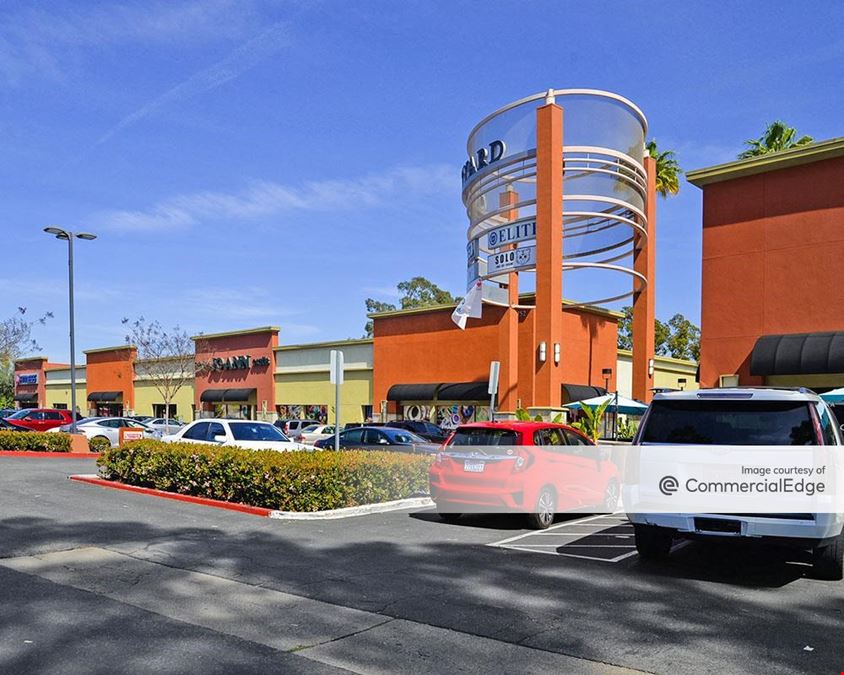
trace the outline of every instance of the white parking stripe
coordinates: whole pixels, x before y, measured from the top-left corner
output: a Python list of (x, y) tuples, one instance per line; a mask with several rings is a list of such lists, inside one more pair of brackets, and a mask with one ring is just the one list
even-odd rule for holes
[[(552, 526), (546, 529), (545, 532), (549, 532), (555, 530), (560, 529), (573, 524), (581, 524), (594, 521), (605, 517), (604, 514), (588, 517), (574, 521), (569, 521)], [(528, 532), (493, 543), (487, 544), (489, 546), (501, 546), (533, 535), (537, 532)]]

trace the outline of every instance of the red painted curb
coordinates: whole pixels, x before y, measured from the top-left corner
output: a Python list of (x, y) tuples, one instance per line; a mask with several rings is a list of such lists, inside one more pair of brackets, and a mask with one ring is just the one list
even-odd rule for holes
[(86, 453), (54, 452), (26, 451), (0, 451), (0, 456), (31, 457), (51, 457), (77, 459), (82, 458), (98, 458), (101, 454), (92, 452)]
[(129, 485), (114, 481), (79, 475), (71, 475), (70, 480), (106, 487), (144, 494), (179, 501), (229, 510), (265, 517), (269, 517), (273, 510), (268, 508), (258, 507), (212, 499), (169, 492), (155, 489)]

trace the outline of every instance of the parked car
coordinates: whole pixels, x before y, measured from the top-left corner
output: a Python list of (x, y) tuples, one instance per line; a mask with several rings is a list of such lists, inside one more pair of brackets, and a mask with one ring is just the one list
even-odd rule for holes
[[(805, 389), (721, 388), (694, 392), (670, 392), (656, 395), (643, 418), (633, 443), (641, 447), (640, 454), (645, 459), (648, 445), (665, 444), (759, 445), (843, 445), (837, 421), (826, 403), (812, 391)], [(674, 540), (680, 538), (698, 538), (730, 542), (749, 539), (762, 540), (769, 539), (812, 551), (815, 576), (826, 579), (842, 579), (844, 572), (844, 515), (827, 513), (726, 514), (672, 513), (629, 513), (628, 517), (634, 526), (636, 547), (642, 559), (659, 559), (669, 556)]]
[(443, 521), (455, 521), (463, 512), (524, 512), (532, 528), (545, 529), (551, 525), (557, 512), (598, 506), (612, 512), (617, 507), (620, 491), (620, 481), (617, 468), (603, 448), (595, 446), (589, 438), (567, 425), (539, 422), (481, 422), (458, 426), (428, 471), (431, 496)]
[[(401, 429), (395, 429), (387, 427), (378, 427), (365, 426), (346, 430), (339, 434), (340, 449), (382, 450), (412, 453), (423, 453), (434, 454), (440, 446), (431, 443), (411, 432)], [(316, 442), (315, 447), (322, 449), (334, 449), (334, 438), (330, 437)]]
[(320, 424), (319, 420), (287, 419), (280, 419), (272, 423), (286, 435), (293, 438), (303, 431), (306, 427)]
[(436, 443), (442, 444), (449, 437), (449, 432), (447, 432), (440, 427), (428, 421), (416, 420), (399, 420), (387, 422), (385, 426), (389, 427), (403, 429), (410, 431), (427, 440)]
[(144, 423), (148, 423), (150, 420), (154, 419), (154, 416), (146, 415), (137, 416), (139, 415), (134, 415), (132, 416), (127, 416), (127, 418), (140, 422)]
[(299, 450), (312, 450), (311, 447), (292, 441), (279, 429), (271, 423), (258, 421), (219, 419), (202, 419), (189, 423), (174, 434), (166, 435), (162, 438), (166, 442), (189, 442), (225, 446), (234, 446), (254, 450), (292, 451)]
[[(119, 428), (141, 429), (144, 433), (144, 438), (158, 439), (162, 437), (161, 433), (133, 419), (126, 417), (91, 417), (76, 422), (77, 432), (85, 435), (88, 439), (101, 438), (108, 440), (112, 447), (117, 447), (119, 443)], [(60, 427), (52, 428), (50, 432), (70, 432), (72, 426), (68, 423)]]
[(295, 441), (312, 445), (317, 441), (334, 436), (335, 434), (335, 429), (334, 425), (311, 425), (304, 428), (294, 439)]
[(66, 410), (39, 408), (22, 409), (3, 419), (3, 427), (9, 429), (26, 430), (43, 432), (72, 422), (70, 411)]
[(168, 434), (177, 432), (185, 424), (175, 419), (171, 419), (150, 417), (140, 421), (155, 430), (159, 431), (163, 434)]

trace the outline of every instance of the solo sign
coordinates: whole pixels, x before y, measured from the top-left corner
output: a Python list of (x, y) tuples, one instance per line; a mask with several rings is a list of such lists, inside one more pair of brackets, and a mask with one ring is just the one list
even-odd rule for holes
[(536, 246), (529, 246), (514, 250), (493, 254), (488, 257), (487, 274), (492, 275), (501, 272), (505, 272), (533, 267), (536, 263)]
[(488, 244), (490, 248), (496, 248), (515, 243), (536, 238), (536, 223), (535, 219), (526, 219), (528, 220), (515, 221), (504, 226), (491, 230), (488, 235)]

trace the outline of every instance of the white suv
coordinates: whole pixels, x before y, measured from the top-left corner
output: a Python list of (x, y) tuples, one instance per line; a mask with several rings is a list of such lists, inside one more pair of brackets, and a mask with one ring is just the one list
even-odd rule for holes
[[(828, 405), (815, 393), (806, 389), (782, 389), (746, 387), (677, 392), (656, 394), (641, 423), (633, 443), (640, 446), (663, 444), (762, 445), (842, 445), (841, 430)], [(839, 580), (844, 572), (844, 515), (832, 513), (723, 514), (657, 513), (629, 513), (628, 517), (634, 526), (637, 551), (644, 560), (668, 557), (674, 538), (692, 537), (719, 538), (761, 538), (812, 550), (815, 577)]]

